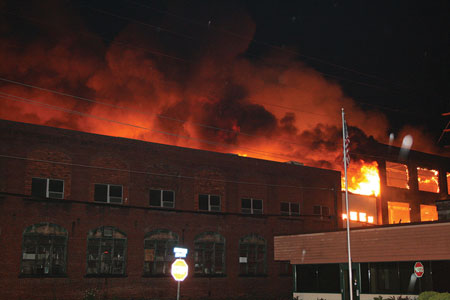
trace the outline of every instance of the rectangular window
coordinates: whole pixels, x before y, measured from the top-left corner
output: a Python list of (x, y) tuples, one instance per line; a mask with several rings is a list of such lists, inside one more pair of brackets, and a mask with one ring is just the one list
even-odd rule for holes
[(316, 215), (325, 216), (329, 216), (330, 214), (329, 207), (320, 205), (315, 205), (317, 206), (313, 206), (313, 214)]
[(210, 211), (216, 211), (220, 212), (221, 210), (220, 196), (216, 195), (204, 194), (199, 194), (198, 202), (199, 208), (199, 210)]
[(299, 203), (287, 202), (281, 202), (280, 205), (280, 209), (281, 215), (292, 215), (290, 216), (300, 215), (299, 208)]
[(174, 191), (164, 190), (154, 189), (150, 189), (149, 196), (149, 202), (150, 206), (160, 207), (173, 208), (175, 207), (174, 203), (175, 199), (175, 195)]
[(388, 208), (389, 224), (402, 223), (410, 223), (410, 210), (409, 203), (398, 202), (394, 202), (388, 201)]
[(421, 219), (422, 222), (429, 221), (434, 221), (438, 220), (438, 216), (437, 207), (434, 205), (420, 205)]
[(122, 203), (122, 186), (120, 185), (104, 184), (95, 184), (94, 195), (94, 202), (115, 203)]
[(439, 193), (439, 172), (436, 170), (427, 169), (418, 167), (417, 169), (418, 181), (418, 186), (420, 191), (426, 191), (435, 193)]
[(263, 205), (262, 200), (255, 199), (251, 198), (245, 198), (241, 199), (241, 212), (247, 214), (262, 214), (263, 212)]
[(32, 191), (31, 193), (33, 197), (49, 198), (64, 199), (64, 182), (63, 180), (43, 178), (32, 178)]
[(340, 269), (339, 264), (319, 264), (315, 265), (296, 265), (297, 275), (297, 286), (298, 292), (325, 293), (340, 293), (340, 285), (339, 280), (335, 279), (340, 277)]
[(450, 173), (447, 172), (446, 174), (447, 182), (447, 194), (449, 194), (450, 196)]
[[(425, 271), (422, 278), (417, 278), (414, 274), (414, 267), (415, 261), (404, 261), (402, 262), (388, 262), (366, 263), (361, 263), (361, 282), (362, 292), (366, 294), (413, 294), (417, 295), (424, 291), (431, 290), (438, 290), (434, 278), (435, 270), (434, 265), (431, 273), (431, 262), (423, 261)], [(445, 261), (440, 261), (439, 264), (445, 263)], [(445, 285), (446, 287), (448, 284), (448, 280)], [(431, 276), (433, 276), (433, 280), (431, 280)]]
[(396, 187), (405, 189), (409, 189), (409, 177), (407, 165), (403, 164), (386, 161), (386, 174), (387, 186)]

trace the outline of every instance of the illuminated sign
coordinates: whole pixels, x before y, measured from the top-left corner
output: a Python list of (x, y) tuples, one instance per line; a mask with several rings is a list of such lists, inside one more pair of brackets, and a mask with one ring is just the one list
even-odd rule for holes
[(175, 247), (174, 246), (173, 251), (175, 255), (175, 258), (186, 258), (188, 251), (188, 249), (186, 248), (179, 247)]

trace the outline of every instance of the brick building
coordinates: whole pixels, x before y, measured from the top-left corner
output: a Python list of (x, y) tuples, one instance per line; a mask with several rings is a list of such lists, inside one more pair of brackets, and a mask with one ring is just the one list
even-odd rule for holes
[(341, 212), (340, 172), (334, 171), (197, 150), (1, 120), (0, 126), (0, 242), (4, 258), (0, 261), (0, 299), (82, 299), (85, 292), (96, 289), (101, 297), (156, 298), (174, 298), (176, 294), (176, 283), (170, 276), (170, 265), (173, 260), (172, 247), (181, 244), (189, 249), (187, 260), (190, 267), (189, 277), (181, 284), (181, 299), (254, 297), (259, 299), (290, 297), (292, 288), (292, 274), (289, 263), (274, 261), (274, 236), (334, 230), (342, 225), (339, 216)]
[[(421, 292), (427, 291), (450, 292), (450, 234), (449, 210), (450, 196), (450, 158), (412, 151), (406, 155), (398, 148), (373, 143), (361, 157), (376, 161), (380, 179), (380, 195), (374, 196), (350, 195), (349, 200), (351, 259), (353, 300), (371, 300), (378, 297), (393, 299), (416, 299)], [(294, 274), (293, 296), (305, 300), (327, 299), (332, 300), (346, 300), (350, 299), (348, 252), (346, 231), (342, 229), (314, 234), (279, 235), (274, 238), (274, 249), (275, 259), (282, 261), (289, 260), (293, 266)], [(416, 276), (416, 263), (422, 266), (422, 275)], [(368, 221), (368, 216), (375, 216), (372, 223)], [(358, 155), (354, 155), (354, 160), (358, 161)]]

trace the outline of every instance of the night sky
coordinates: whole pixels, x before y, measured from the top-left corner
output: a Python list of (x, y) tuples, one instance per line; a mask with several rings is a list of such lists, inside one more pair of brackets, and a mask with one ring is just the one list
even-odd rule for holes
[[(263, 147), (259, 137), (280, 137), (308, 145), (313, 150), (339, 152), (334, 145), (339, 138), (340, 108), (346, 108), (349, 125), (361, 130), (367, 138), (372, 137), (387, 144), (389, 134), (394, 133), (397, 146), (405, 134), (412, 134), (415, 139), (414, 149), (446, 155), (445, 145), (450, 143), (445, 135), (438, 145), (438, 139), (450, 118), (440, 115), (450, 111), (450, 1), (167, 1), (119, 0), (115, 1), (0, 1), (1, 57), (0, 78), (34, 86), (30, 89), (7, 81), (0, 82), (1, 91), (9, 94), (0, 100), (1, 118), (105, 134), (102, 125), (87, 123), (81, 116), (70, 117), (26, 109), (26, 103), (11, 103), (11, 95), (28, 99), (47, 99), (50, 104), (94, 114), (105, 113), (90, 103), (49, 98), (38, 87), (109, 103), (181, 120), (190, 120), (192, 126), (169, 123), (165, 120), (153, 120), (150, 127), (233, 145)], [(296, 156), (302, 151), (292, 146), (285, 152)], [(246, 133), (252, 141), (247, 143), (238, 133)], [(154, 141), (151, 137), (117, 134)], [(162, 142), (185, 146), (176, 141), (156, 140)], [(110, 119), (118, 120), (119, 116), (108, 111)], [(145, 124), (135, 118), (125, 123)], [(199, 129), (191, 129), (196, 124), (206, 125)], [(220, 129), (210, 133), (207, 126)]]

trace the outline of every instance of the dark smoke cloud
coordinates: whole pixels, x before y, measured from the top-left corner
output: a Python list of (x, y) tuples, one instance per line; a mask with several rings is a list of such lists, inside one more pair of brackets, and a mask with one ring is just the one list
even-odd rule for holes
[[(0, 100), (1, 118), (139, 139), (188, 147), (230, 152), (238, 152), (266, 159), (285, 160), (296, 160), (312, 166), (340, 169), (342, 164), (341, 108), (345, 106), (352, 139), (352, 151), (369, 147), (375, 138), (382, 141), (388, 134), (386, 117), (375, 111), (363, 111), (352, 100), (345, 96), (337, 83), (326, 79), (318, 73), (285, 53), (272, 51), (256, 60), (244, 58), (256, 29), (254, 22), (239, 6), (224, 1), (215, 13), (201, 9), (190, 15), (210, 25), (189, 24), (160, 16), (145, 22), (156, 23), (167, 32), (133, 23), (114, 27), (117, 32), (111, 42), (98, 37), (98, 32), (91, 32), (90, 36), (81, 33), (93, 29), (80, 10), (70, 10), (60, 1), (50, 1), (46, 6), (36, 2), (30, 7), (37, 10), (34, 18), (56, 2), (53, 10), (43, 13), (51, 24), (59, 24), (61, 30), (55, 30), (51, 27), (21, 24), (23, 29), (11, 27), (13, 17), (3, 21), (0, 28), (5, 34), (0, 40), (0, 56), (5, 58), (0, 66), (0, 76), (128, 108), (123, 110), (0, 82), (1, 91), (112, 120), (145, 127), (151, 130), (140, 130), (122, 125), (50, 110), (44, 108), (3, 99)], [(172, 9), (182, 14), (193, 10), (190, 4), (182, 2)], [(267, 154), (247, 153), (243, 148), (257, 150)], [(207, 140), (212, 143), (204, 144), (198, 140)], [(28, 32), (40, 32), (35, 37)], [(19, 35), (11, 34), (19, 29)], [(204, 124), (212, 128), (197, 125)], [(23, 14), (23, 9), (16, 13)], [(171, 135), (158, 133), (162, 131)]]

